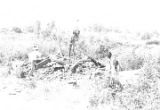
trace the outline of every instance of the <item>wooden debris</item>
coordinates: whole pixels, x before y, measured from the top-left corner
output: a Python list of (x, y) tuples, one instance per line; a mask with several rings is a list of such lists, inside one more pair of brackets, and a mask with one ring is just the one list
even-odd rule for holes
[(78, 67), (87, 62), (91, 62), (91, 60), (89, 59), (85, 60), (87, 59), (83, 60), (81, 60), (75, 63), (71, 68), (71, 72), (74, 73), (75, 73)]

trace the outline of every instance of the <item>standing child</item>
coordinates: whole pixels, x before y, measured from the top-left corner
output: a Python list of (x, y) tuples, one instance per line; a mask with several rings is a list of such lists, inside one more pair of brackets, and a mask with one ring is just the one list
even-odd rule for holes
[(72, 52), (73, 54), (74, 57), (76, 53), (75, 52), (76, 41), (77, 43), (79, 39), (80, 30), (74, 30), (73, 32), (73, 36), (71, 38), (69, 48), (69, 57), (71, 57)]

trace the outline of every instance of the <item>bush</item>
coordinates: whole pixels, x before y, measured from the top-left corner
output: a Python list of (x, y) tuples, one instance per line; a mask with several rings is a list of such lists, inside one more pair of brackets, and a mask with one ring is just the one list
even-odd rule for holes
[(9, 32), (9, 29), (5, 28), (2, 28), (0, 31), (0, 32), (7, 33)]
[(132, 70), (141, 69), (139, 68), (143, 67), (145, 59), (144, 59), (143, 55), (140, 55), (136, 53), (136, 51), (137, 47), (124, 47), (123, 46), (124, 50), (120, 50), (120, 52), (117, 52), (117, 54), (118, 58), (117, 58), (120, 63), (120, 64), (122, 68), (122, 70)]
[(14, 27), (13, 26), (12, 31), (18, 33), (22, 33), (22, 30), (18, 27)]
[(97, 58), (103, 58), (107, 57), (108, 53), (108, 48), (104, 46), (106, 45), (100, 45), (96, 51), (95, 53), (96, 53)]
[(140, 57), (135, 57), (132, 55), (128, 55), (130, 56), (124, 56), (123, 58), (119, 59), (122, 69), (123, 70), (132, 70), (141, 69), (139, 68), (143, 67), (144, 61), (144, 59)]
[(128, 62), (128, 68), (133, 70), (140, 69), (143, 65), (144, 59), (140, 57), (135, 57), (137, 58), (129, 59)]
[(160, 43), (160, 41), (154, 40), (153, 41), (149, 41), (145, 43), (148, 45), (159, 45)]
[(151, 33), (144, 33), (141, 38), (143, 40), (147, 40), (151, 39), (152, 35)]

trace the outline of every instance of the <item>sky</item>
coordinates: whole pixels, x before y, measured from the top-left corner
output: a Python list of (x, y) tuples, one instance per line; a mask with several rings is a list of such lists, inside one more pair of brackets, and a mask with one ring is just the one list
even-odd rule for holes
[(37, 20), (40, 20), (44, 26), (47, 22), (55, 21), (58, 26), (66, 28), (80, 26), (97, 23), (102, 24), (107, 27), (114, 27), (123, 29), (136, 30), (159, 30), (160, 32), (160, 12), (159, 14), (160, 8), (160, 1), (156, 0), (0, 0), (0, 27), (20, 26), (31, 25)]

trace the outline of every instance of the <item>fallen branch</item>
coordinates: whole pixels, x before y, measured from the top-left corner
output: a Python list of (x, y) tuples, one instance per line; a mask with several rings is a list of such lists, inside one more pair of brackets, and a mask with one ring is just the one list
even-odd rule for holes
[(88, 57), (88, 59), (84, 59), (77, 62), (72, 66), (71, 71), (73, 73), (75, 73), (78, 67), (81, 66), (82, 66), (82, 64), (89, 62), (93, 62), (95, 65), (96, 66), (100, 68), (104, 68), (105, 66), (105, 65), (97, 61), (93, 58), (92, 57)]
[(35, 64), (35, 70), (40, 69), (38, 68), (43, 68), (44, 66), (45, 65), (49, 63), (50, 61), (51, 63), (51, 59), (49, 58), (47, 58), (43, 60), (38, 63)]
[(71, 68), (71, 72), (74, 73), (75, 73), (78, 67), (87, 62), (91, 62), (91, 60), (89, 59), (85, 60), (87, 59), (83, 60), (81, 60), (75, 63)]
[(101, 68), (104, 68), (105, 66), (105, 65), (97, 61), (92, 57), (88, 57), (91, 61), (92, 62), (96, 65), (94, 66), (97, 66)]

